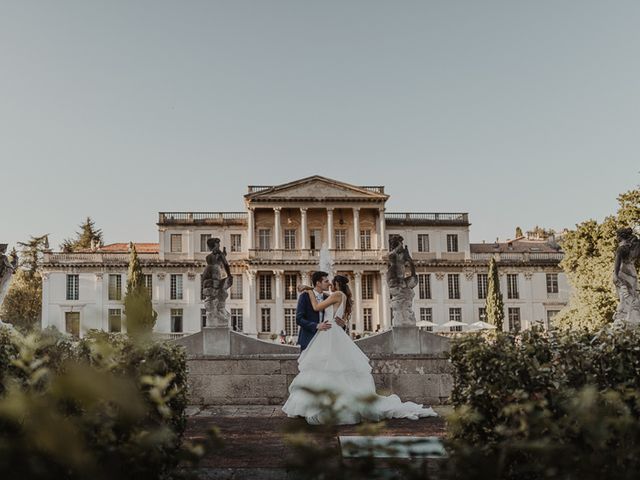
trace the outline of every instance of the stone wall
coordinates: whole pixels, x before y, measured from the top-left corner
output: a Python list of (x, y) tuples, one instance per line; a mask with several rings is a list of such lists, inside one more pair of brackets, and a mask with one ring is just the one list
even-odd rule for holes
[[(189, 358), (190, 403), (198, 405), (283, 405), (288, 395), (288, 386), (298, 372), (297, 365), (297, 355), (267, 355), (214, 357), (198, 355)], [(379, 394), (395, 393), (405, 400), (426, 404), (437, 404), (446, 403), (452, 388), (451, 366), (444, 355), (422, 355), (372, 354), (370, 358), (374, 378)]]

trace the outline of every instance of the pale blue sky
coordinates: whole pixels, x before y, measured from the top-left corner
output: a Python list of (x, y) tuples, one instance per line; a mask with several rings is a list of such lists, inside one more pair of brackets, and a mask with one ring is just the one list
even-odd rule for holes
[(157, 211), (238, 211), (248, 184), (278, 184), (317, 173), (354, 184), (384, 184), (391, 195), (390, 211), (469, 211), (472, 241), (511, 237), (517, 224), (526, 229), (537, 224), (559, 229), (589, 218), (601, 218), (616, 209), (615, 195), (639, 184), (640, 94), (640, 3), (636, 0), (607, 2), (582, 0), (424, 1), (325, 0), (183, 1), (56, 1), (0, 0), (0, 155), (3, 195), (0, 240), (14, 243), (33, 234), (50, 233), (54, 248), (89, 214), (105, 232), (105, 241), (157, 241)]

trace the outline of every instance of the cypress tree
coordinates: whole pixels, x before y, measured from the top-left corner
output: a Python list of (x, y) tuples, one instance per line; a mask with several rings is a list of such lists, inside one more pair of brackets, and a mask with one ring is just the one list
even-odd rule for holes
[(157, 314), (153, 309), (151, 298), (143, 280), (143, 274), (139, 259), (134, 245), (130, 242), (130, 256), (127, 283), (127, 289), (124, 300), (127, 330), (130, 335), (137, 338), (150, 335), (156, 322)]
[(487, 322), (496, 326), (499, 331), (503, 330), (504, 314), (504, 307), (503, 298), (500, 290), (500, 286), (497, 265), (494, 257), (492, 257), (489, 264), (487, 297), (485, 305), (487, 318)]
[(519, 227), (516, 227), (515, 236), (515, 238), (519, 238), (524, 236), (521, 227), (517, 226)]

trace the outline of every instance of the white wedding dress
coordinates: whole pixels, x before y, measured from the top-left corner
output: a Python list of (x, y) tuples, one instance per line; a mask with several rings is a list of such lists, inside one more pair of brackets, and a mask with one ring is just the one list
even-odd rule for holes
[[(329, 330), (317, 332), (298, 359), (299, 373), (292, 382), (289, 388), (290, 395), (283, 407), (284, 413), (291, 417), (304, 416), (309, 424), (321, 424), (329, 422), (340, 424), (355, 424), (365, 420), (377, 421), (387, 418), (400, 418), (417, 419), (421, 417), (438, 416), (434, 409), (411, 402), (402, 402), (397, 395), (383, 396), (377, 395), (368, 358), (335, 321), (335, 317), (342, 318), (346, 297), (343, 293), (343, 300), (334, 315), (332, 305), (324, 311), (325, 318), (333, 325)], [(331, 410), (327, 408), (328, 392), (335, 396), (335, 402)]]

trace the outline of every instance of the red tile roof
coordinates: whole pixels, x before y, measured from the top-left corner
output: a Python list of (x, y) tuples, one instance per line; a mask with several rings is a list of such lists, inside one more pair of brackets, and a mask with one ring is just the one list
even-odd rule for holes
[(507, 242), (473, 243), (469, 246), (472, 253), (502, 253), (513, 252), (517, 253), (530, 252), (553, 253), (560, 252), (559, 248), (555, 247), (546, 240), (540, 240), (528, 239), (525, 237), (521, 237)]

